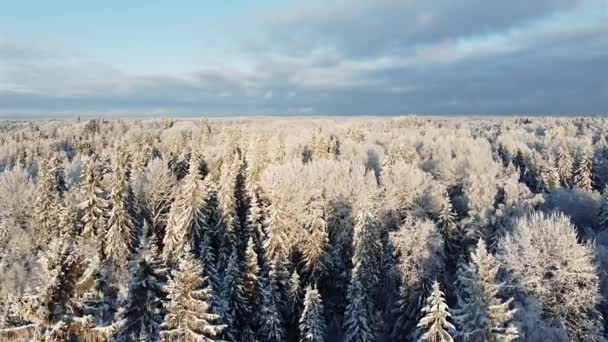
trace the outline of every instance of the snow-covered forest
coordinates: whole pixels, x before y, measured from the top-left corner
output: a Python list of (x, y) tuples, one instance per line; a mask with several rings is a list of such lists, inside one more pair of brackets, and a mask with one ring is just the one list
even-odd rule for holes
[(608, 118), (439, 118), (408, 116), (396, 118), (304, 118), (93, 120), (6, 122), (0, 124), (0, 340), (15, 341), (330, 341), (364, 342), (369, 341), (606, 341), (608, 306), (608, 166)]

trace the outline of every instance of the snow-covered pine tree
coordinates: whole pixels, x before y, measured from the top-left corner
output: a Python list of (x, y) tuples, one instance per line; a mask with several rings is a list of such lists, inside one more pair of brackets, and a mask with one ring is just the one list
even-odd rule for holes
[(258, 264), (263, 271), (267, 271), (267, 256), (264, 247), (264, 242), (266, 239), (266, 227), (268, 215), (267, 209), (262, 197), (260, 189), (256, 186), (254, 186), (249, 195), (250, 203), (249, 211), (247, 217), (248, 233), (253, 240), (255, 253), (258, 255)]
[(348, 303), (344, 317), (345, 342), (368, 342), (375, 341), (374, 328), (371, 326), (374, 324), (370, 309), (371, 305), (369, 296), (360, 279), (359, 268), (357, 266), (352, 272), (351, 281), (347, 293), (347, 299)]
[(353, 264), (360, 268), (360, 280), (364, 288), (371, 297), (374, 293), (379, 287), (381, 264), (383, 250), (381, 242), (381, 236), (380, 225), (370, 204), (363, 206), (359, 211), (356, 217), (355, 222), (353, 242)]
[(94, 157), (86, 161), (81, 174), (81, 183), (80, 187), (84, 200), (77, 206), (82, 212), (81, 220), (83, 225), (81, 234), (85, 237), (90, 237), (96, 239), (100, 244), (105, 238), (106, 218), (108, 207), (108, 202), (105, 198), (105, 193), (101, 184), (101, 174), (97, 171)]
[(417, 326), (419, 330), (419, 342), (453, 342), (453, 339), (451, 335), (455, 333), (455, 326), (447, 320), (451, 317), (449, 312), (449, 308), (445, 300), (444, 295), (440, 288), (439, 282), (435, 281), (433, 284), (432, 291), (426, 302), (426, 306), (422, 310), (423, 316), (420, 320)]
[(583, 190), (590, 191), (593, 189), (592, 170), (593, 166), (593, 154), (589, 148), (585, 148), (581, 153), (579, 158), (578, 165), (575, 173), (574, 180), (574, 186), (578, 188)]
[(60, 197), (68, 190), (65, 178), (65, 170), (63, 165), (63, 161), (59, 153), (54, 153), (51, 162), (51, 172), (55, 180), (56, 190)]
[(238, 211), (239, 203), (239, 199), (237, 196), (239, 181), (244, 166), (239, 149), (235, 147), (227, 147), (220, 171), (219, 187), (218, 192), (219, 211), (221, 219), (220, 230), (220, 242), (218, 260), (221, 269), (225, 269), (232, 252), (233, 248), (241, 251), (245, 249), (244, 245), (247, 241), (240, 241), (241, 235), (241, 224)]
[(598, 215), (598, 226), (600, 230), (607, 230), (608, 228), (608, 186), (607, 184), (604, 188), (602, 195), (599, 214)]
[(284, 326), (280, 309), (275, 300), (275, 293), (277, 290), (268, 277), (264, 277), (261, 281), (260, 297), (261, 301), (259, 308), (259, 315), (260, 319), (258, 333), (258, 341), (275, 342), (280, 342), (285, 341), (286, 337), (285, 327)]
[(547, 158), (542, 160), (541, 170), (542, 182), (546, 191), (550, 191), (555, 189), (560, 186), (560, 176), (557, 169), (555, 159), (551, 153)]
[(565, 187), (570, 187), (572, 182), (573, 162), (572, 156), (564, 145), (560, 145), (558, 150), (557, 163), (557, 171), (559, 175), (561, 185)]
[(152, 248), (131, 262), (129, 284), (126, 298), (124, 303), (118, 313), (118, 320), (115, 324), (116, 328), (115, 340), (120, 341), (131, 341), (141, 339), (147, 341), (153, 341), (158, 340), (160, 331), (160, 326), (163, 321), (165, 311), (163, 305), (166, 299), (166, 294), (164, 288), (167, 277), (167, 271), (156, 251)]
[(247, 249), (245, 253), (245, 270), (243, 278), (243, 292), (245, 300), (245, 308), (246, 312), (240, 317), (243, 328), (242, 342), (254, 341), (257, 334), (258, 324), (260, 317), (257, 309), (261, 303), (260, 292), (260, 288), (261, 286), (259, 281), (260, 271), (258, 264), (258, 257), (254, 249), (254, 244), (252, 238), (250, 238), (247, 245)]
[(155, 243), (161, 251), (163, 248), (163, 242), (170, 209), (173, 198), (173, 185), (175, 181), (165, 163), (160, 158), (156, 158), (148, 162), (144, 175), (148, 186), (146, 195), (150, 227), (150, 235), (152, 235)]
[(326, 211), (323, 195), (317, 195), (312, 197), (307, 205), (306, 212), (307, 221), (306, 226), (308, 234), (303, 242), (301, 249), (303, 255), (306, 268), (310, 275), (310, 283), (316, 283), (332, 269), (330, 255), (327, 253), (329, 240), (328, 237)]
[(166, 341), (176, 341), (199, 342), (215, 341), (225, 327), (214, 323), (220, 319), (219, 315), (212, 313), (210, 309), (210, 303), (213, 292), (209, 286), (203, 286), (206, 280), (202, 275), (202, 267), (189, 250), (181, 254), (177, 268), (172, 272), (172, 276), (166, 287), (167, 297), (169, 301), (165, 306), (167, 312), (162, 325), (161, 340)]
[(170, 263), (177, 259), (184, 249), (188, 247), (192, 250), (198, 250), (198, 244), (203, 238), (205, 231), (211, 229), (207, 225), (210, 209), (208, 206), (208, 193), (205, 182), (201, 179), (197, 166), (199, 158), (196, 153), (192, 154), (189, 172), (183, 180), (183, 183), (176, 195), (173, 203), (169, 212), (169, 217), (163, 242), (164, 246), (163, 251), (164, 258)]
[(295, 268), (289, 280), (289, 298), (287, 302), (288, 307), (285, 311), (289, 314), (287, 316), (288, 336), (290, 340), (296, 340), (299, 334), (299, 321), (303, 307), (304, 294), (301, 283), (300, 276)]
[(321, 342), (325, 341), (326, 331), (326, 323), (325, 321), (323, 303), (321, 297), (317, 289), (310, 286), (308, 286), (305, 291), (304, 308), (300, 320), (299, 331), (300, 329), (299, 338), (299, 342)]
[(128, 265), (129, 259), (133, 250), (134, 224), (130, 203), (130, 191), (128, 173), (127, 158), (122, 150), (117, 147), (115, 153), (111, 183), (111, 196), (110, 203), (112, 207), (110, 213), (108, 223), (109, 227), (106, 233), (105, 248), (105, 255), (120, 270), (126, 270)]
[(222, 286), (221, 301), (221, 311), (222, 323), (227, 326), (223, 333), (223, 339), (228, 341), (235, 342), (241, 341), (241, 335), (243, 330), (241, 324), (241, 320), (247, 312), (246, 307), (246, 301), (245, 292), (243, 284), (243, 273), (237, 250), (234, 248), (229, 259)]
[(467, 264), (463, 264), (459, 270), (458, 277), (460, 288), (458, 295), (458, 307), (454, 314), (454, 318), (458, 325), (460, 334), (465, 341), (479, 341), (500, 342), (513, 341), (519, 336), (516, 328), (510, 324), (515, 311), (509, 308), (513, 298), (503, 302), (497, 296), (504, 286), (496, 278), (499, 268), (498, 262), (487, 250), (483, 240), (479, 239), (475, 251), (471, 253), (471, 261)]
[(46, 244), (51, 238), (60, 236), (60, 229), (58, 219), (60, 202), (55, 176), (52, 171), (49, 159), (44, 159), (40, 166), (40, 176), (34, 201), (33, 219), (36, 226), (36, 235), (37, 239), (40, 244)]

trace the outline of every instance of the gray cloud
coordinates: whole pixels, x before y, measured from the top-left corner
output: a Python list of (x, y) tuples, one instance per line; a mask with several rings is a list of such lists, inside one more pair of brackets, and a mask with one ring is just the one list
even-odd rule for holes
[(585, 114), (608, 113), (608, 38), (608, 21), (586, 24), (547, 19), (557, 12), (577, 11), (595, 2), (581, 0), (577, 1), (543, 0), (533, 2), (515, 1), (491, 4), (483, 1), (410, 1), (384, 0), (374, 3), (358, 0), (330, 7), (312, 6), (274, 11), (253, 18), (266, 20), (266, 30), (257, 34), (261, 39), (249, 40), (241, 54), (248, 62), (247, 67), (229, 66), (211, 66), (180, 75), (168, 74), (134, 75), (101, 62), (94, 62), (44, 49), (12, 43), (0, 44), (0, 115), (13, 116), (23, 113), (70, 113), (93, 112), (203, 114), (294, 114), (403, 114), (407, 113), (452, 114), (506, 114), (510, 113), (543, 114)]

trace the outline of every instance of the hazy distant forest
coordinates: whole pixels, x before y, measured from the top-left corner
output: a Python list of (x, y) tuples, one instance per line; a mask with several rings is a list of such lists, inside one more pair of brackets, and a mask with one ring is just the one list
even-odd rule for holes
[(608, 171), (608, 118), (437, 118), (408, 116), (396, 118), (305, 118), (90, 120), (1, 122), (0, 131), (0, 341), (311, 341), (474, 341), (606, 341), (608, 307)]

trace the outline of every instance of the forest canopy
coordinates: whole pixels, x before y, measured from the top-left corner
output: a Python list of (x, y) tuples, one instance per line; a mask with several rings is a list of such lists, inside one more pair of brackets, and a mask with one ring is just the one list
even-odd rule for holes
[(348, 341), (607, 341), (608, 302), (608, 119), (575, 117), (449, 118), (406, 116), (391, 118), (217, 118), (121, 120), (5, 121), (0, 126), (0, 340), (23, 341)]

